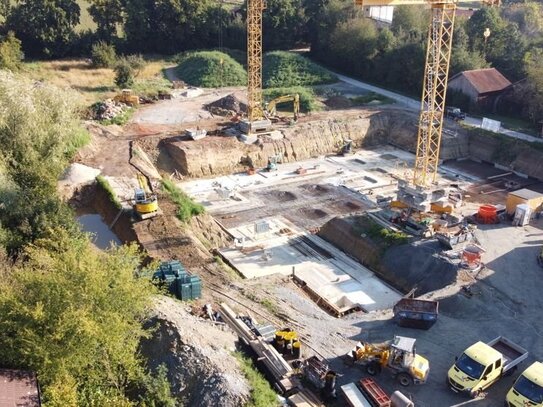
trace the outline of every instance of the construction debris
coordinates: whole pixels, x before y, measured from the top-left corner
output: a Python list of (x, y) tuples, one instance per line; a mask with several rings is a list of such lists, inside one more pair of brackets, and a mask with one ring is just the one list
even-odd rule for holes
[(215, 115), (229, 117), (234, 116), (239, 113), (247, 113), (247, 105), (243, 102), (238, 99), (234, 94), (230, 94), (216, 101), (204, 106), (210, 112)]
[(130, 106), (122, 102), (111, 99), (107, 99), (104, 101), (95, 103), (91, 108), (93, 116), (93, 119), (101, 121), (113, 119), (119, 115), (130, 109)]

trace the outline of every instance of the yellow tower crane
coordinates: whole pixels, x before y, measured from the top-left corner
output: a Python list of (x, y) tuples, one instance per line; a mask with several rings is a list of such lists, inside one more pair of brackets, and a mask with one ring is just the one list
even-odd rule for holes
[(262, 18), (263, 12), (266, 7), (265, 0), (247, 0), (247, 44), (248, 98), (248, 116), (247, 120), (240, 123), (242, 126), (242, 131), (249, 133), (268, 130), (271, 123), (264, 115), (262, 87)]
[[(418, 134), (413, 183), (416, 187), (427, 187), (435, 183), (438, 165), (447, 87), (455, 17), (457, 4), (461, 2), (472, 2), (469, 0), (354, 0), (356, 5), (363, 6), (431, 5), (431, 16), (428, 39), (420, 115), (419, 120)], [(494, 0), (474, 0), (486, 3), (493, 4)]]

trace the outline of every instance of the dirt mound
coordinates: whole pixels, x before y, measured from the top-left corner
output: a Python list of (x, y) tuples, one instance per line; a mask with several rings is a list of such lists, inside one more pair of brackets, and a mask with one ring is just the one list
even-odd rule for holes
[(204, 106), (206, 110), (210, 112), (215, 115), (224, 116), (228, 117), (233, 116), (238, 113), (243, 113), (247, 112), (247, 105), (239, 99), (233, 94), (230, 94), (224, 97)]
[(155, 329), (151, 338), (142, 341), (141, 348), (142, 353), (148, 360), (149, 368), (156, 369), (161, 363), (168, 367), (168, 379), (172, 387), (173, 395), (181, 400), (183, 405), (209, 407), (222, 406), (229, 407), (245, 405), (250, 396), (250, 387), (239, 367), (238, 361), (231, 353), (237, 339), (231, 332), (221, 330), (210, 324), (195, 317), (185, 310), (185, 305), (171, 298), (158, 296), (155, 303), (155, 313), (147, 325)]
[(325, 106), (335, 109), (343, 109), (348, 108), (353, 106), (353, 102), (348, 98), (344, 96), (333, 96), (329, 98), (324, 102)]
[(347, 217), (345, 218), (335, 218), (326, 223), (319, 231), (319, 236), (325, 239), (373, 270), (381, 278), (399, 290), (406, 293), (417, 286), (416, 294), (419, 295), (442, 288), (456, 281), (458, 267), (437, 254), (442, 250), (437, 240), (427, 241), (421, 241), (411, 244), (389, 247), (383, 254), (383, 249), (367, 236), (362, 236), (356, 225), (356, 217)]

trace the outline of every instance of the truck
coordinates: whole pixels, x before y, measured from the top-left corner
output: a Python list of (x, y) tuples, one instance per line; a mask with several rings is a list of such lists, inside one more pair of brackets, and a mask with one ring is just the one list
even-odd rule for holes
[(397, 324), (402, 327), (405, 327), (421, 329), (428, 329), (432, 327), (437, 320), (439, 303), (437, 301), (416, 299), (412, 298), (402, 298), (399, 302), (395, 304), (393, 308), (394, 318)]
[(446, 117), (448, 118), (456, 121), (465, 120), (466, 116), (466, 114), (465, 113), (461, 111), (461, 109), (454, 107), (447, 107), (446, 110)]
[(429, 374), (430, 367), (427, 359), (416, 353), (416, 339), (400, 336), (395, 336), (393, 340), (377, 344), (363, 342), (359, 342), (346, 356), (347, 363), (352, 364), (358, 364), (364, 366), (367, 373), (372, 376), (378, 375), (383, 368), (389, 369), (401, 386), (408, 386), (412, 384), (422, 384), (426, 382)]
[(460, 357), (457, 357), (453, 366), (449, 369), (447, 381), (449, 386), (453, 391), (467, 393), (473, 398), (477, 397), (486, 389), (496, 382), (502, 377), (512, 374), (519, 364), (528, 357), (528, 351), (503, 336), (500, 336), (487, 343), (479, 341), (472, 345), (463, 352)]
[(523, 407), (528, 406), (543, 407), (543, 363), (539, 362), (534, 362), (518, 377), (513, 386), (508, 393), (506, 397), (505, 407)]

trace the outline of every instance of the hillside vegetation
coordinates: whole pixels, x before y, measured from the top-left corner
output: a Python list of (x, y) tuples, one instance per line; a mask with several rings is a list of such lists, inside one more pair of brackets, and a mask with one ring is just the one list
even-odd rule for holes
[(265, 54), (263, 61), (263, 86), (266, 88), (289, 87), (294, 86), (310, 86), (337, 82), (337, 77), (325, 69), (302, 56), (291, 52), (283, 51), (275, 51)]
[(247, 74), (241, 64), (237, 62), (227, 54), (217, 51), (200, 51), (183, 54), (179, 58), (179, 64), (177, 69), (177, 73), (179, 77), (191, 85), (210, 88), (213, 87), (236, 86), (246, 85), (247, 81)]
[(90, 139), (80, 125), (75, 95), (45, 83), (40, 84), (0, 71), (0, 146), (0, 201), (3, 205), (0, 215), (0, 363), (5, 368), (31, 370), (38, 373), (44, 406), (174, 406), (168, 391), (158, 394), (155, 390), (158, 379), (169, 390), (165, 377), (150, 376), (137, 350), (140, 340), (146, 333), (142, 327), (154, 290), (151, 281), (135, 277), (143, 256), (134, 245), (101, 252), (92, 247), (88, 236), (81, 232), (71, 209), (57, 196), (57, 181), (77, 150)]

